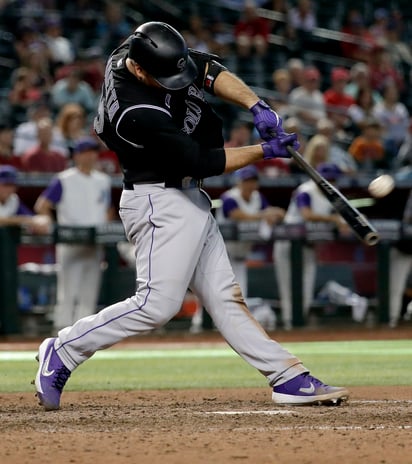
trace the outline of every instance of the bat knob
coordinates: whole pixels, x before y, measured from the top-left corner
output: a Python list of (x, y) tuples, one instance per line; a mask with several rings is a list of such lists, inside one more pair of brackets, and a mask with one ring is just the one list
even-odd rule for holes
[(372, 246), (376, 245), (379, 241), (379, 236), (377, 232), (369, 232), (369, 233), (365, 235), (364, 240), (365, 244), (369, 245), (367, 246)]

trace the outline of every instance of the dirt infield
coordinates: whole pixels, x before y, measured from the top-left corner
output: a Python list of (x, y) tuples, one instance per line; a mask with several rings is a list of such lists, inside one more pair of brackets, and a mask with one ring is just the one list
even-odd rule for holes
[[(338, 462), (342, 464), (366, 463), (399, 464), (412, 463), (412, 387), (352, 387), (350, 402), (339, 407), (277, 407), (270, 402), (270, 388), (216, 389), (171, 391), (87, 392), (65, 392), (60, 411), (46, 413), (38, 406), (33, 394), (0, 394), (0, 463), (5, 464), (91, 463), (102, 464), (161, 464), (280, 463), (316, 464)], [(280, 341), (323, 339), (411, 338), (412, 328), (396, 331), (381, 330), (352, 332), (337, 331), (309, 332), (277, 334), (275, 338)], [(145, 338), (144, 343), (220, 340), (217, 334), (203, 336), (164, 336)], [(20, 348), (25, 349), (36, 347), (38, 342), (16, 345), (16, 341), (0, 344), (0, 349)]]

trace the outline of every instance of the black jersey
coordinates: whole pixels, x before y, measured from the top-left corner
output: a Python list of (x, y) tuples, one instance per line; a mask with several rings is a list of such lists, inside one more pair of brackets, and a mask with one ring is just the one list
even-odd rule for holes
[(199, 179), (223, 173), (225, 165), (225, 156), (223, 147), (222, 122), (205, 98), (202, 88), (206, 62), (197, 56), (193, 57), (199, 69), (198, 76), (194, 83), (182, 90), (172, 91), (142, 84), (128, 70), (125, 63), (130, 40), (126, 40), (110, 57), (107, 63), (98, 112), (94, 124), (95, 132), (118, 157), (123, 171), (125, 182), (163, 181), (180, 179), (189, 176)]

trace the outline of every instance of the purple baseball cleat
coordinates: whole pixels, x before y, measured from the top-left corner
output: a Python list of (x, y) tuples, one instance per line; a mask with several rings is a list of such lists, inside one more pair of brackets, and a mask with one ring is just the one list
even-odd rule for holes
[(47, 338), (40, 345), (38, 354), (36, 358), (39, 362), (39, 368), (36, 375), (35, 382), (35, 386), (40, 403), (46, 411), (57, 410), (60, 406), (60, 398), (64, 386), (71, 374), (70, 370), (65, 366), (58, 356), (54, 347), (55, 338)]
[(343, 387), (328, 386), (308, 373), (303, 373), (283, 384), (273, 387), (272, 399), (276, 404), (283, 405), (339, 405), (348, 399), (349, 395), (349, 391)]

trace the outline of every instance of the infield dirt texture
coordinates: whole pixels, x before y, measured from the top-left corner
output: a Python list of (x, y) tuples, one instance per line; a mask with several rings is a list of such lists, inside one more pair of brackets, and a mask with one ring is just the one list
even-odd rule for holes
[[(351, 397), (349, 403), (340, 407), (277, 407), (270, 402), (270, 388), (215, 389), (167, 391), (91, 392), (65, 392), (62, 410), (46, 413), (38, 407), (33, 393), (0, 394), (0, 464), (61, 464), (65, 463), (122, 464), (211, 464), (230, 463), (277, 464), (291, 463), (304, 464), (354, 464), (363, 463), (395, 464), (412, 463), (412, 387), (350, 387)], [(412, 327), (396, 330), (377, 329), (361, 332), (327, 331), (276, 333), (272, 336), (279, 341), (331, 340), (412, 338)], [(211, 333), (206, 335), (180, 336), (165, 335), (130, 341), (138, 347), (146, 343), (221, 340), (219, 334)], [(22, 349), (37, 349), (37, 343), (19, 345)], [(19, 348), (13, 341), (4, 349)]]

